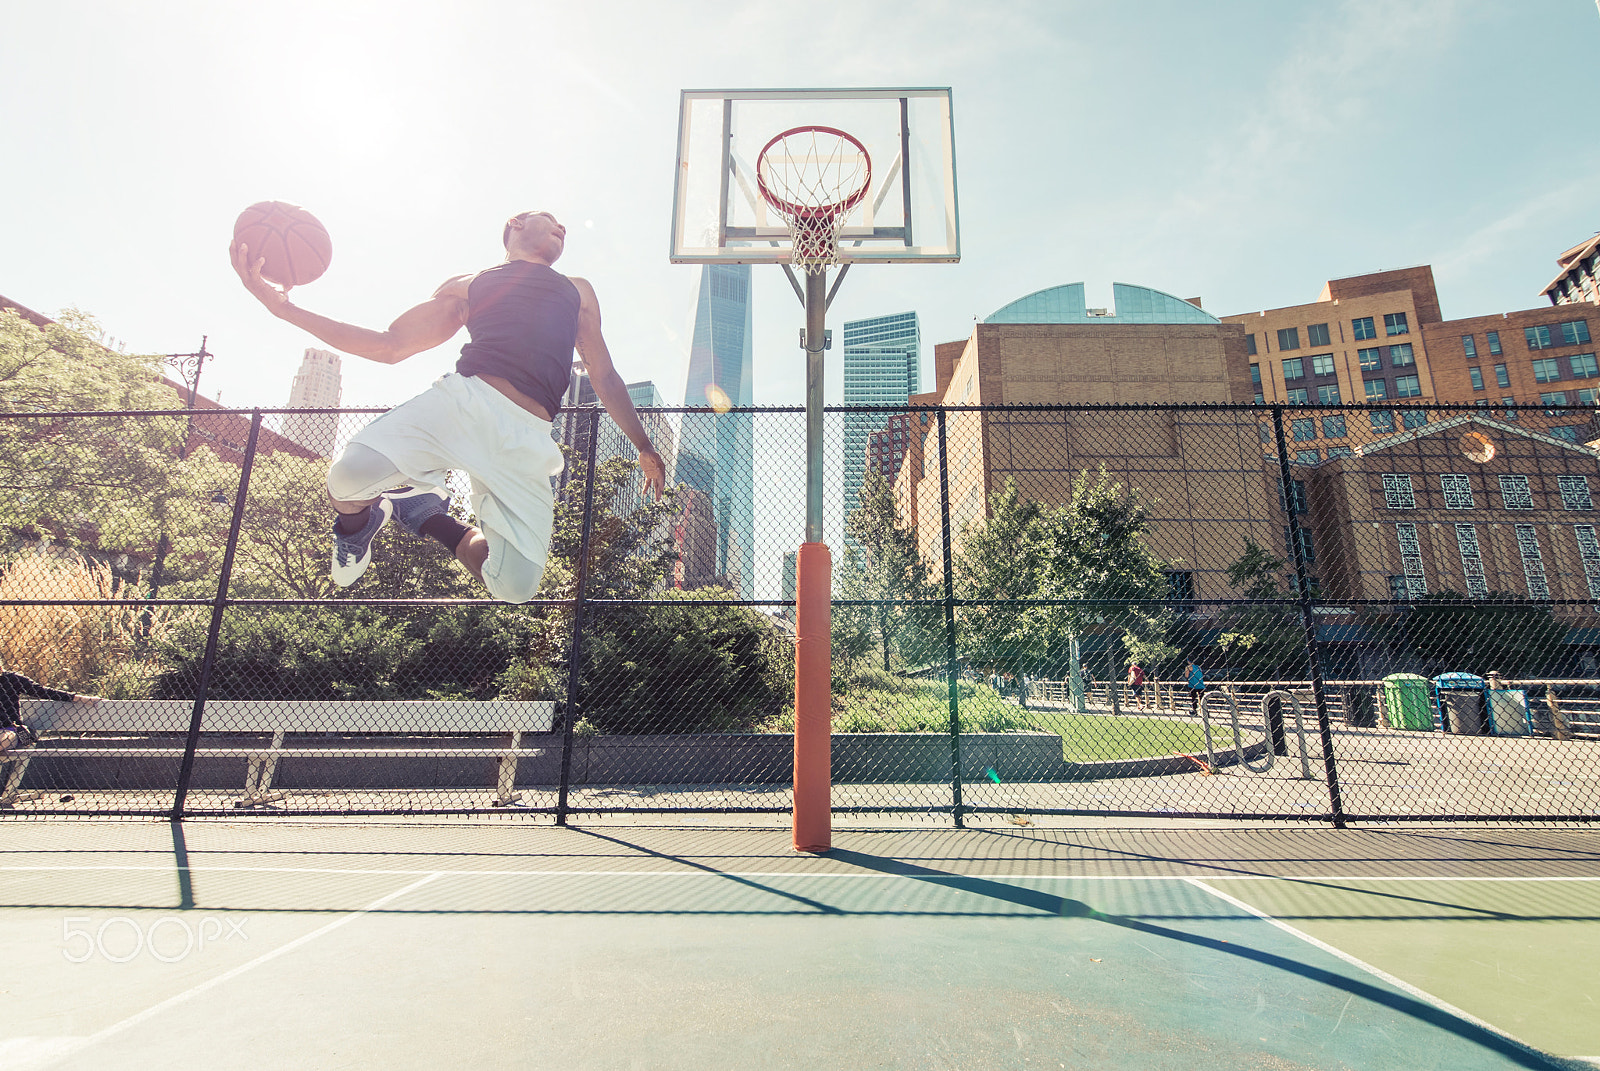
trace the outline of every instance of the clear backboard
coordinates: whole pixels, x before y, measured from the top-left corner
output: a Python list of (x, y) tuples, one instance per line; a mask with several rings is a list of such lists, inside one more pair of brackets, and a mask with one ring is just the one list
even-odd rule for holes
[(865, 195), (843, 218), (838, 241), (838, 263), (955, 262), (960, 259), (951, 92), (948, 88), (872, 89), (692, 90), (682, 92), (670, 259), (674, 263), (789, 263), (794, 256), (790, 228), (760, 193), (756, 168), (761, 152), (777, 135), (797, 127), (827, 127), (846, 132), (870, 154), (870, 185)]

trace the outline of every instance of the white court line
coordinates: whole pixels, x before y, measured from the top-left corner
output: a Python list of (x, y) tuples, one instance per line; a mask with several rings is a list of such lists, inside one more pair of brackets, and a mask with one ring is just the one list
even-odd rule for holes
[(46, 1067), (140, 1024), (177, 1005), (309, 943), (429, 883), (442, 875), (436, 872), (382, 897), (363, 908), (359, 909), (249, 961), (164, 1000), (88, 1036), (75, 1040), (70, 1047), (43, 1055), (42, 1062), (29, 1065), (33, 1068)]
[(845, 873), (808, 871), (754, 871), (708, 870), (692, 866), (669, 870), (625, 869), (590, 870), (539, 869), (359, 868), (209, 865), (176, 867), (170, 865), (79, 864), (75, 865), (22, 865), (0, 866), (0, 873), (137, 872), (169, 873), (177, 869), (193, 874), (216, 873), (268, 873), (392, 876), (454, 876), (695, 877), (800, 877), (842, 880), (905, 877), (923, 879), (931, 878), (1018, 879), (1049, 881), (1125, 881), (1129, 882), (1220, 881), (1361, 882), (1381, 883), (1420, 882), (1452, 883), (1551, 882), (1600, 882), (1600, 876), (1392, 876), (1321, 874), (1114, 875), (1094, 874), (961, 873), (946, 871), (898, 874), (882, 872)]
[(1532, 1046), (1499, 1027), (1473, 1015), (1389, 973), (1311, 935), (1247, 903), (1219, 890), (1208, 887), (1204, 878), (1184, 878), (1186, 882), (1231, 905), (1369, 974), (1419, 1000), (1501, 1038), (1542, 1061), (1549, 1061), (1551, 1055)]

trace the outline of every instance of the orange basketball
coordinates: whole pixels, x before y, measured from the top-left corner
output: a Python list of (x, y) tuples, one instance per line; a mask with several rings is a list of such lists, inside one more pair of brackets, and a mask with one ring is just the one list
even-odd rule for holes
[(331, 261), (331, 239), (326, 229), (310, 212), (298, 206), (279, 201), (264, 201), (250, 206), (239, 215), (234, 226), (234, 240), (248, 247), (250, 261), (265, 257), (261, 273), (264, 278), (282, 286), (296, 286), (313, 282), (323, 274)]

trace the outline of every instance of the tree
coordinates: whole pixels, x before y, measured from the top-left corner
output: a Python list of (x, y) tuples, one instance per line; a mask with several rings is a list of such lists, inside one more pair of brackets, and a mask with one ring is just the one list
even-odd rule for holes
[(835, 648), (842, 642), (850, 653), (874, 648), (885, 672), (891, 669), (891, 654), (899, 654), (904, 664), (921, 665), (927, 661), (934, 637), (926, 625), (929, 618), (926, 607), (894, 603), (890, 600), (924, 600), (936, 597), (918, 550), (914, 531), (901, 524), (892, 489), (876, 470), (868, 472), (860, 490), (860, 506), (848, 516), (846, 529), (849, 539), (836, 581), (839, 599), (871, 601), (877, 605), (836, 607), (834, 617)]
[(1165, 608), (1150, 604), (1167, 596), (1166, 562), (1152, 553), (1145, 542), (1149, 528), (1149, 514), (1140, 492), (1113, 481), (1103, 467), (1096, 475), (1083, 470), (1074, 478), (1069, 503), (1047, 515), (1048, 558), (1040, 594), (1045, 598), (1071, 601), (1044, 608), (1047, 630), (1056, 645), (1065, 642), (1072, 691), (1081, 710), (1082, 687), (1077, 650), (1082, 635), (1109, 627), (1146, 644), (1164, 636), (1171, 614)]
[(957, 610), (958, 642), (965, 662), (987, 673), (1021, 673), (1039, 663), (1050, 645), (1045, 616), (1039, 606), (1022, 600), (1037, 599), (1045, 583), (1050, 553), (1050, 537), (1045, 508), (1039, 502), (1023, 498), (1010, 478), (1001, 489), (990, 496), (987, 521), (963, 526), (953, 564), (956, 597), (977, 602)]
[[(42, 417), (19, 415), (0, 420), (0, 524), (20, 535), (47, 535), (60, 542), (97, 551), (148, 554), (156, 542), (161, 509), (172, 491), (172, 464), (185, 431), (184, 418)], [(69, 309), (58, 322), (39, 328), (14, 311), (0, 311), (0, 409), (11, 414), (78, 412), (117, 409), (163, 409), (172, 407), (175, 398), (158, 380), (159, 358), (120, 354), (91, 341), (101, 333), (91, 317)]]
[[(1217, 642), (1231, 663), (1237, 661), (1260, 676), (1270, 678), (1286, 672), (1297, 677), (1305, 673), (1305, 642), (1303, 629), (1296, 611), (1286, 604), (1230, 604), (1219, 616), (1222, 631)], [(1272, 554), (1246, 538), (1243, 552), (1227, 569), (1227, 579), (1245, 600), (1283, 599), (1288, 585), (1281, 577), (1287, 561)]]
[(1551, 605), (1506, 592), (1489, 593), (1484, 599), (1471, 599), (1459, 593), (1446, 590), (1415, 599), (1409, 607), (1400, 627), (1402, 647), (1424, 662), (1430, 673), (1461, 670), (1486, 676), (1491, 670), (1511, 679), (1544, 675), (1560, 664), (1567, 628), (1555, 619)]

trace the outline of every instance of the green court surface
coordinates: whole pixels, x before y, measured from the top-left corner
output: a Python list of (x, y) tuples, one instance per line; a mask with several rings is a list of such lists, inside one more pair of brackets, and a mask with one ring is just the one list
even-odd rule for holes
[(1, 1068), (1067, 1068), (1190, 1069), (1591, 1067), (1600, 1064), (1600, 837), (1582, 830), (1018, 829), (836, 831), (833, 851), (818, 858), (791, 853), (786, 831), (613, 825), (560, 829), (520, 821), (332, 824), (280, 820), (260, 823), (8, 822), (0, 854)]

